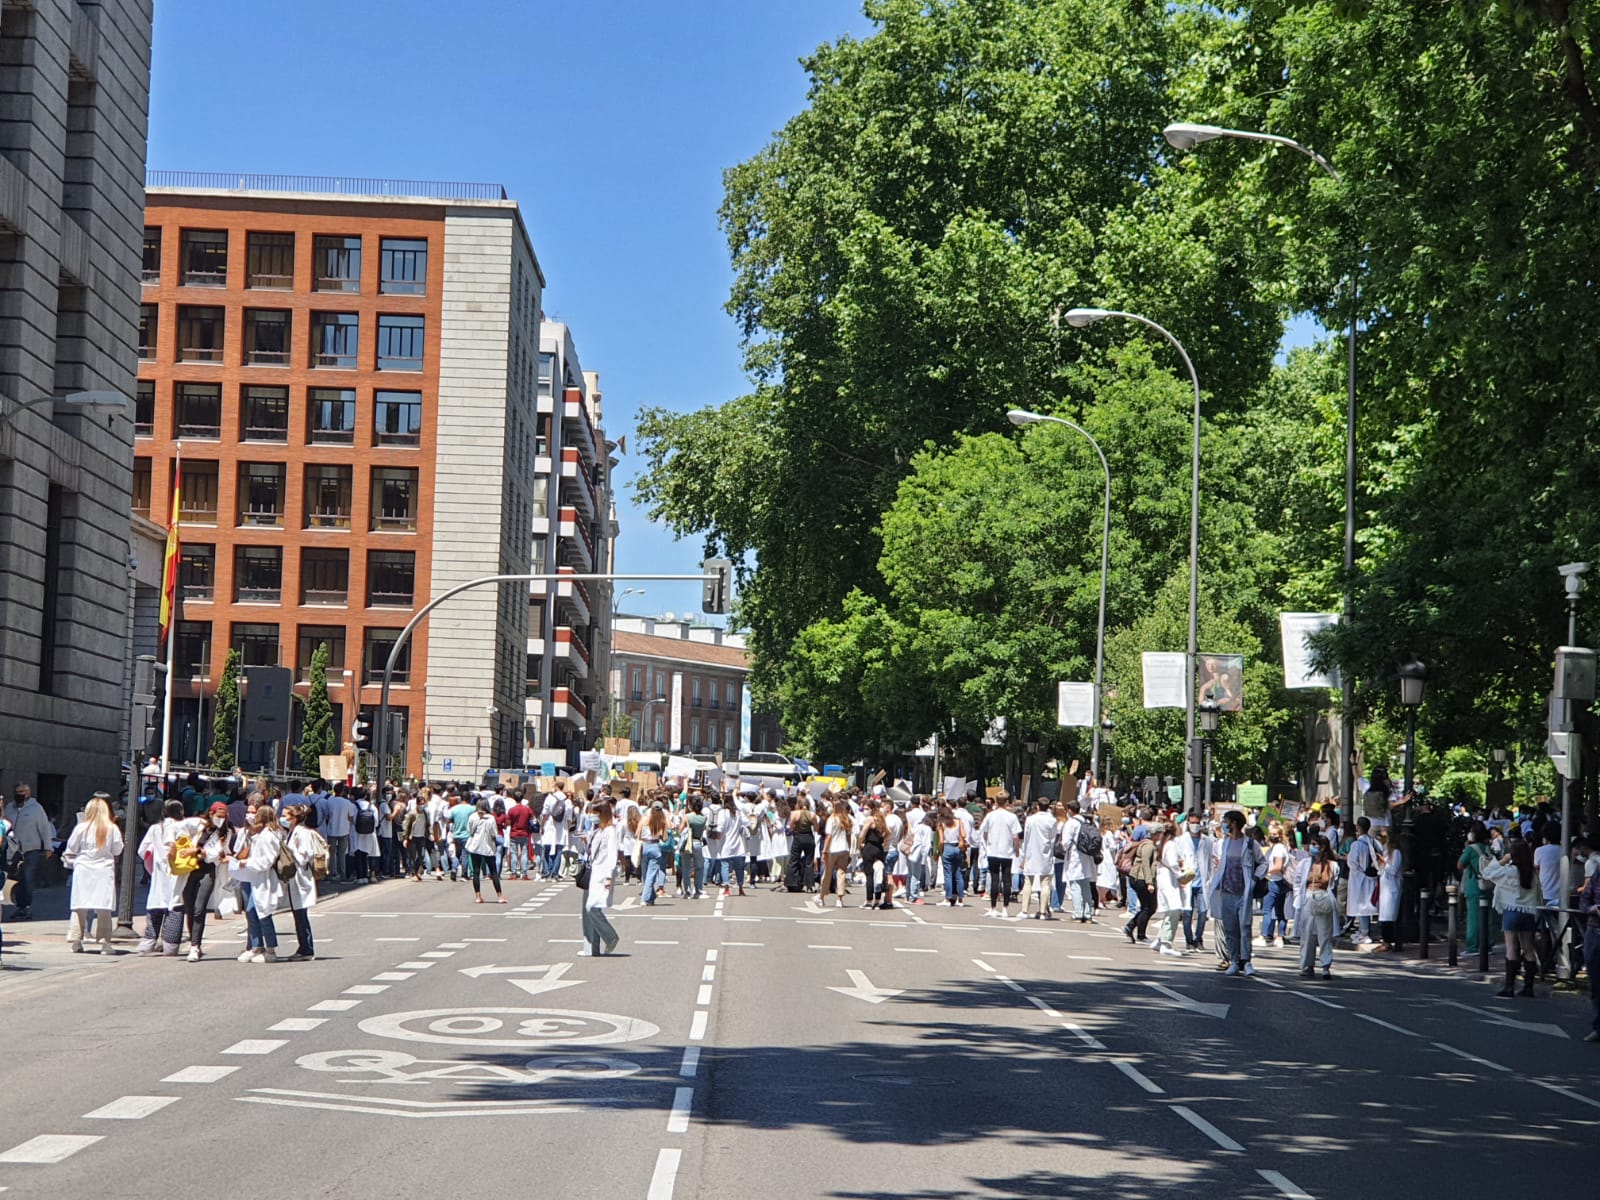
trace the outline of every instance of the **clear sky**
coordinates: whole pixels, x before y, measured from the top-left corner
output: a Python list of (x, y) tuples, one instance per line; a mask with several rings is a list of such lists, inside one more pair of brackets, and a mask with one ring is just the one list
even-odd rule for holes
[[(607, 436), (631, 435), (637, 407), (691, 409), (744, 391), (736, 327), (724, 310), (731, 278), (727, 249), (716, 222), (724, 169), (756, 153), (805, 101), (806, 77), (796, 60), (826, 40), (871, 32), (856, 0), (586, 0), (577, 4), (540, 0), (157, 0), (148, 159), (151, 168), (501, 182), (520, 205), (547, 279), (545, 313), (572, 326), (583, 367), (601, 373)], [(628, 486), (641, 461), (630, 451), (620, 462), (618, 570), (648, 572), (695, 572), (702, 546), (677, 541), (632, 506)], [(699, 611), (699, 584), (647, 583), (644, 597), (628, 597), (625, 612)]]

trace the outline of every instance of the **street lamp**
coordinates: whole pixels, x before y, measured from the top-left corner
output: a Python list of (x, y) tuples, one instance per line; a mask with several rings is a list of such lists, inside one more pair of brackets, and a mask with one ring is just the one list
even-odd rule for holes
[[(1353, 264), (1347, 278), (1346, 289), (1350, 309), (1347, 336), (1347, 362), (1345, 471), (1344, 572), (1343, 618), (1348, 626), (1353, 616), (1353, 595), (1355, 571), (1355, 528), (1357, 461), (1356, 431), (1357, 411), (1356, 378), (1357, 302), (1356, 270)], [(1165, 128), (1164, 137), (1173, 148), (1184, 152), (1206, 142), (1223, 138), (1255, 142), (1291, 149), (1310, 159), (1337, 183), (1342, 177), (1327, 159), (1299, 142), (1279, 135), (1193, 123), (1172, 123)], [(1346, 823), (1354, 822), (1355, 780), (1353, 703), (1355, 679), (1341, 678), (1343, 697), (1340, 729), (1342, 765), (1343, 813)]]
[(1091, 756), (1091, 775), (1098, 781), (1100, 777), (1100, 715), (1104, 670), (1104, 654), (1111, 498), (1111, 475), (1107, 461), (1096, 439), (1082, 427), (1069, 420), (1054, 416), (1048, 416), (1025, 410), (1013, 409), (1007, 413), (1008, 419), (1016, 426), (1044, 423), (1063, 425), (1079, 433), (1091, 444), (1100, 460), (1104, 475), (1104, 494), (1100, 585), (1096, 651), (1094, 723)]
[(1105, 773), (1107, 784), (1115, 791), (1114, 784), (1111, 782), (1114, 776), (1112, 755), (1113, 747), (1112, 736), (1116, 727), (1114, 721), (1110, 717), (1105, 717), (1100, 720), (1099, 725), (1105, 745), (1105, 752), (1106, 766)]
[(627, 588), (615, 596), (613, 603), (613, 617), (617, 616), (620, 611), (620, 606), (623, 599), (630, 595), (642, 595), (646, 593), (647, 589), (641, 588)]
[(1214, 742), (1220, 719), (1221, 707), (1213, 697), (1208, 694), (1207, 698), (1199, 704), (1199, 717), (1205, 749), (1203, 765), (1203, 806), (1209, 810), (1211, 797), (1210, 791), (1213, 772)]
[(93, 390), (70, 393), (63, 396), (44, 396), (21, 404), (7, 404), (0, 411), (0, 422), (9, 422), (21, 411), (32, 408), (58, 405), (72, 409), (89, 410), (95, 409), (126, 410), (132, 406), (132, 401), (124, 394), (110, 390)]
[[(1408, 926), (1406, 919), (1411, 905), (1411, 895), (1417, 877), (1414, 850), (1415, 801), (1413, 797), (1416, 749), (1416, 714), (1423, 700), (1426, 686), (1426, 667), (1413, 656), (1399, 670), (1400, 701), (1407, 714), (1407, 739), (1404, 758), (1403, 795), (1406, 801), (1398, 838), (1402, 856), (1404, 909), (1400, 912), (1402, 937)], [(1419, 925), (1423, 918), (1419, 912)]]
[[(1191, 515), (1189, 569), (1188, 625), (1185, 680), (1186, 748), (1195, 736), (1195, 672), (1197, 656), (1198, 558), (1201, 426), (1201, 391), (1197, 374), (1189, 355), (1177, 338), (1162, 326), (1146, 317), (1125, 311), (1094, 308), (1073, 308), (1064, 315), (1067, 323), (1075, 328), (1082, 328), (1109, 317), (1134, 321), (1156, 331), (1176, 349), (1185, 364), (1193, 386), (1193, 419), (1191, 485)], [(1194, 809), (1193, 779), (1186, 774), (1185, 796), (1187, 809)]]
[(1497, 782), (1503, 778), (1507, 754), (1506, 748), (1497, 747), (1491, 750), (1491, 756), (1495, 765), (1494, 770), (1494, 777)]

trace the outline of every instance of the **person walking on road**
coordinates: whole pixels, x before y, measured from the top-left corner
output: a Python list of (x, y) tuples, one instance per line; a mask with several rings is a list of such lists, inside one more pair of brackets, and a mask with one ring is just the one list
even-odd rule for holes
[(163, 818), (148, 829), (139, 847), (139, 853), (150, 878), (147, 894), (146, 928), (136, 951), (142, 955), (163, 954), (172, 958), (180, 952), (184, 920), (182, 906), (182, 884), (172, 870), (171, 854), (184, 823), (182, 802), (176, 798), (163, 802)]
[[(1579, 919), (1583, 924), (1583, 954), (1588, 977), (1592, 1014), (1591, 1030), (1583, 1040), (1588, 1043), (1600, 1043), (1600, 870), (1588, 870), (1582, 890), (1576, 903)], [(1593, 846), (1588, 838), (1579, 838), (1575, 846), (1575, 852), (1586, 867), (1595, 867)]]
[(1096, 906), (1094, 894), (1097, 866), (1092, 856), (1083, 852), (1079, 844), (1084, 828), (1093, 818), (1082, 815), (1080, 802), (1074, 797), (1065, 802), (1067, 818), (1062, 828), (1061, 843), (1064, 854), (1062, 874), (1066, 889), (1073, 901), (1073, 918), (1081, 923), (1088, 923), (1093, 920)]
[(1290, 898), (1292, 857), (1288, 838), (1281, 823), (1274, 821), (1269, 824), (1267, 835), (1267, 894), (1264, 901), (1261, 932), (1263, 946), (1283, 948), (1288, 928), (1286, 907)]
[(187, 959), (189, 963), (200, 962), (204, 955), (203, 939), (210, 906), (215, 893), (219, 873), (228, 857), (232, 831), (228, 825), (227, 804), (214, 802), (203, 817), (190, 821), (191, 826), (200, 821), (200, 827), (194, 835), (197, 866), (184, 878), (183, 895), (183, 908), (188, 920), (190, 936), (190, 949)]
[(666, 878), (663, 862), (663, 843), (667, 835), (668, 823), (664, 807), (660, 801), (654, 801), (648, 811), (641, 819), (638, 831), (642, 884), (640, 902), (646, 906), (654, 906), (658, 895), (665, 890)]
[(604, 912), (611, 902), (613, 891), (613, 880), (620, 854), (620, 838), (610, 803), (602, 800), (595, 804), (592, 812), (597, 826), (588, 839), (587, 849), (589, 876), (583, 902), (582, 931), (591, 956), (613, 953), (618, 943), (619, 936)]
[(1324, 980), (1330, 979), (1338, 905), (1333, 891), (1339, 870), (1329, 845), (1320, 835), (1310, 838), (1308, 860), (1298, 865), (1300, 905), (1296, 915), (1296, 927), (1300, 932), (1300, 975), (1306, 979), (1314, 978), (1318, 965)]
[[(1029, 806), (1029, 814), (1023, 826), (1021, 861), (1024, 883), (1020, 899), (1021, 917), (1049, 920), (1055, 919), (1051, 911), (1054, 865), (1053, 851), (1058, 835), (1057, 821), (1046, 805), (1035, 799)], [(1038, 914), (1029, 914), (1030, 903), (1036, 893), (1038, 897)]]
[(940, 858), (947, 906), (964, 906), (965, 884), (964, 872), (967, 848), (964, 826), (949, 802), (943, 802), (940, 807), (938, 831), (940, 840)]
[(1156, 950), (1165, 957), (1181, 957), (1183, 952), (1175, 948), (1175, 942), (1187, 912), (1188, 888), (1195, 876), (1195, 869), (1188, 844), (1184, 839), (1175, 835), (1170, 825), (1163, 823), (1158, 825), (1152, 835), (1156, 850), (1156, 873), (1155, 906), (1158, 923)]
[(1148, 942), (1147, 931), (1149, 922), (1155, 910), (1155, 889), (1158, 858), (1158, 849), (1154, 836), (1148, 835), (1133, 843), (1131, 867), (1127, 875), (1129, 887), (1137, 900), (1137, 910), (1124, 926), (1123, 931), (1131, 944), (1144, 944)]
[(14, 920), (24, 921), (32, 919), (31, 904), (39, 863), (54, 853), (55, 831), (41, 804), (33, 796), (28, 784), (18, 784), (14, 790), (12, 800), (5, 810), (4, 817), (11, 827), (11, 835), (21, 861), (18, 875), (13, 890)]
[(849, 807), (842, 798), (834, 802), (833, 811), (827, 820), (824, 831), (824, 880), (820, 898), (821, 903), (825, 908), (827, 897), (834, 895), (837, 907), (843, 908), (850, 862), (853, 822)]
[(284, 890), (276, 869), (283, 833), (271, 808), (264, 804), (250, 810), (246, 829), (241, 835), (235, 851), (234, 873), (239, 879), (240, 904), (247, 921), (247, 947), (239, 956), (240, 962), (257, 964), (276, 961), (277, 936), (273, 915), (282, 902)]
[(1537, 916), (1542, 900), (1531, 849), (1522, 838), (1509, 839), (1507, 851), (1499, 860), (1485, 864), (1481, 877), (1494, 886), (1493, 904), (1500, 911), (1505, 943), (1505, 982), (1496, 995), (1508, 998), (1518, 994), (1515, 986), (1519, 971), (1526, 977), (1520, 996), (1535, 997), (1535, 980), (1538, 972), (1535, 939)]
[(1482, 869), (1489, 860), (1487, 830), (1482, 820), (1474, 820), (1468, 830), (1465, 845), (1456, 865), (1461, 874), (1463, 899), (1466, 906), (1465, 953), (1472, 956), (1479, 953), (1481, 937), (1494, 938), (1494, 931), (1482, 929)]
[(471, 878), (476, 903), (483, 903), (481, 888), (482, 876), (487, 873), (490, 877), (499, 904), (507, 903), (503, 893), (497, 854), (498, 824), (487, 799), (479, 799), (475, 810), (469, 818), (465, 847), (470, 860)]
[(508, 878), (526, 880), (531, 878), (530, 855), (535, 817), (532, 809), (519, 792), (507, 811), (507, 822), (509, 857)]
[(1219, 926), (1228, 975), (1254, 975), (1251, 950), (1252, 914), (1252, 891), (1255, 878), (1266, 869), (1260, 850), (1245, 833), (1245, 821), (1242, 812), (1230, 809), (1223, 817), (1223, 836), (1215, 847), (1211, 875), (1211, 891), (1207, 897), (1207, 906)]
[(1357, 835), (1350, 845), (1346, 857), (1346, 869), (1349, 875), (1346, 902), (1346, 917), (1356, 921), (1355, 945), (1360, 946), (1370, 944), (1370, 918), (1380, 915), (1377, 900), (1379, 871), (1375, 845), (1371, 835), (1371, 824), (1368, 817), (1363, 816), (1356, 819)]
[(116, 865), (123, 848), (123, 839), (112, 818), (108, 794), (98, 791), (85, 807), (83, 818), (71, 832), (63, 852), (63, 865), (72, 872), (69, 903), (70, 917), (67, 940), (73, 952), (82, 953), (86, 936), (92, 927), (101, 955), (111, 955), (112, 910), (116, 907)]
[(285, 961), (307, 961), (315, 958), (313, 935), (308, 911), (315, 907), (318, 898), (314, 866), (318, 833), (305, 825), (308, 808), (303, 805), (293, 805), (284, 809), (282, 836), (286, 837), (289, 850), (294, 863), (294, 873), (287, 881), (278, 875), (291, 909), (297, 944), (295, 952)]
[(1002, 791), (984, 818), (979, 831), (983, 852), (987, 860), (990, 905), (987, 916), (1010, 920), (1009, 908), (1012, 898), (1012, 867), (1021, 850), (1022, 828), (1010, 805), (1009, 796)]
[(1380, 828), (1373, 833), (1378, 843), (1376, 859), (1379, 870), (1379, 922), (1384, 951), (1399, 952), (1402, 947), (1399, 918), (1404, 876), (1403, 853), (1392, 837), (1392, 829)]

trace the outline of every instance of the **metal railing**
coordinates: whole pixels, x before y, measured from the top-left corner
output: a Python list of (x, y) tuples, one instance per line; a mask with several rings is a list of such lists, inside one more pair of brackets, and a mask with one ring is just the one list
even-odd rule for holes
[(319, 193), (359, 196), (416, 197), (450, 200), (507, 200), (505, 188), (501, 184), (273, 174), (146, 170), (146, 186), (151, 189), (168, 188)]

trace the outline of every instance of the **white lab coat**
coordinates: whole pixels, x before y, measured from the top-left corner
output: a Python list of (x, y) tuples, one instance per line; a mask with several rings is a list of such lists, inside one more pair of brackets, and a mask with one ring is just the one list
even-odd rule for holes
[(1054, 864), (1053, 851), (1058, 831), (1058, 824), (1054, 816), (1048, 811), (1040, 811), (1029, 816), (1024, 826), (1021, 857), (1021, 871), (1026, 876), (1053, 876)]
[(589, 840), (589, 861), (591, 873), (584, 904), (587, 908), (603, 910), (610, 906), (613, 890), (613, 878), (618, 865), (621, 841), (619, 827), (615, 823), (596, 831)]
[(1398, 921), (1403, 882), (1403, 857), (1399, 847), (1394, 847), (1388, 852), (1386, 864), (1380, 870), (1378, 911), (1379, 921), (1390, 922)]
[(247, 839), (249, 846), (249, 857), (245, 862), (234, 861), (233, 873), (251, 886), (252, 906), (259, 916), (270, 917), (281, 905), (285, 897), (285, 890), (276, 873), (275, 866), (281, 843), (281, 834), (270, 829)]
[(183, 822), (172, 819), (165, 819), (149, 828), (140, 844), (139, 853), (142, 858), (148, 856), (151, 879), (147, 895), (147, 910), (169, 910), (181, 906), (182, 894), (182, 881), (173, 875), (167, 860), (169, 848), (181, 830)]
[(1346, 903), (1346, 916), (1351, 917), (1368, 917), (1381, 916), (1374, 891), (1379, 879), (1366, 875), (1366, 867), (1376, 865), (1371, 839), (1359, 836), (1352, 844), (1347, 856), (1347, 868), (1349, 879)]
[(1093, 859), (1081, 853), (1077, 845), (1077, 834), (1087, 818), (1081, 817), (1069, 818), (1062, 831), (1062, 841), (1065, 851), (1063, 879), (1068, 882), (1085, 879), (1094, 879), (1096, 872), (1096, 866)]
[(313, 866), (315, 851), (315, 835), (308, 829), (297, 827), (290, 836), (289, 846), (296, 863), (296, 874), (286, 885), (287, 898), (292, 909), (313, 909), (317, 902), (317, 889)]
[(113, 825), (106, 838), (104, 846), (97, 845), (92, 826), (79, 822), (69, 837), (62, 857), (72, 868), (69, 907), (72, 911), (89, 910), (110, 910), (116, 907), (116, 865), (124, 846), (121, 832)]
[(1162, 850), (1156, 873), (1156, 911), (1160, 913), (1187, 911), (1188, 905), (1188, 889), (1179, 885), (1179, 877), (1185, 870), (1193, 870), (1193, 863), (1185, 844), (1187, 838), (1174, 838), (1168, 840)]

